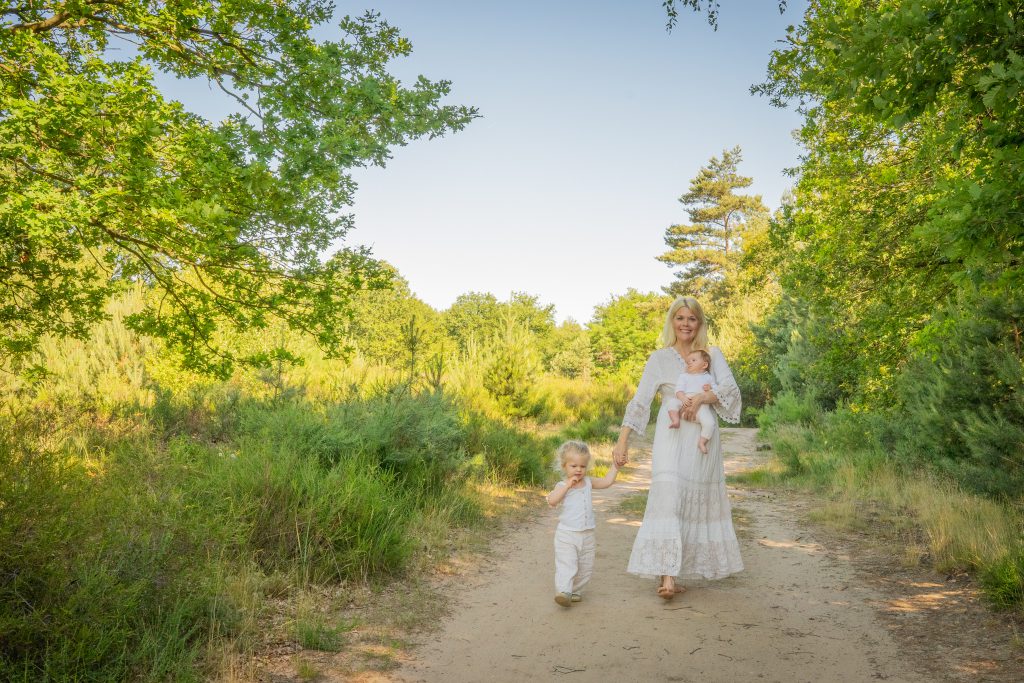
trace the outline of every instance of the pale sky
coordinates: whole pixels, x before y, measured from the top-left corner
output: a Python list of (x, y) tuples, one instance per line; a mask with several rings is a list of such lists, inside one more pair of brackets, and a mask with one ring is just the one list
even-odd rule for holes
[[(671, 269), (654, 258), (665, 251), (664, 234), (668, 226), (686, 219), (678, 200), (699, 168), (725, 148), (741, 145), (745, 156), (739, 172), (754, 178), (752, 189), (773, 209), (793, 180), (782, 172), (797, 163), (798, 149), (791, 136), (800, 121), (793, 111), (772, 108), (765, 99), (749, 94), (749, 86), (763, 80), (770, 51), (802, 14), (805, 2), (795, 2), (780, 16), (777, 0), (723, 0), (717, 33), (699, 15), (681, 11), (678, 26), (668, 34), (660, 0), (518, 0), (376, 0), (370, 4), (339, 2), (339, 12), (354, 14), (373, 8), (414, 43), (412, 56), (395, 63), (391, 72), (410, 83), (418, 74), (454, 82), (448, 103), (477, 106), (482, 116), (460, 133), (396, 149), (387, 168), (355, 171), (360, 186), (353, 209), (357, 226), (345, 243), (369, 245), (375, 255), (396, 266), (416, 295), (438, 310), (448, 307), (460, 293), (489, 291), (504, 300), (514, 291), (525, 291), (556, 307), (556, 319), (588, 322), (595, 306), (630, 288), (654, 292), (671, 281)], [(201, 85), (168, 86), (167, 92), (208, 118), (221, 119), (224, 106)]]

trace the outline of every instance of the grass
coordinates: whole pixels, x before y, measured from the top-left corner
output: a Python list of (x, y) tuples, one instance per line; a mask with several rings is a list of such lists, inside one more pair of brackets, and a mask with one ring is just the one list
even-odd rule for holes
[[(627, 398), (624, 385), (539, 376), (510, 417), (502, 403), (480, 391), (480, 369), (463, 363), (433, 383), (410, 383), (393, 369), (323, 358), (311, 349), (305, 365), (264, 372), (241, 371), (224, 383), (182, 371), (161, 347), (127, 332), (122, 318), (142, 304), (137, 291), (111, 306), (111, 319), (95, 327), (92, 341), (47, 342), (39, 359), (52, 373), (37, 383), (0, 372), (0, 577), (0, 680), (244, 680), (255, 675), (248, 661), (274, 638), (310, 649), (342, 653), (364, 642), (389, 643), (440, 615), (427, 585), (412, 578), (457, 564), (463, 555), (480, 551), (492, 525), (527, 508), (552, 476), (550, 464), (555, 445), (570, 432), (591, 435), (599, 448)], [(318, 611), (309, 606), (325, 592), (332, 596), (332, 610)], [(349, 604), (372, 616), (354, 630)]]
[(1019, 505), (969, 492), (947, 477), (922, 468), (913, 468), (892, 460), (876, 446), (869, 443), (858, 446), (831, 437), (830, 433), (807, 417), (804, 405), (786, 407), (800, 414), (798, 422), (768, 422), (761, 435), (771, 442), (775, 458), (770, 467), (735, 476), (731, 480), (757, 486), (795, 486), (824, 494), (825, 502), (811, 517), (827, 525), (874, 536), (881, 542), (892, 544), (901, 563), (908, 566), (924, 564), (939, 572), (969, 571), (975, 574), (989, 603), (996, 609), (1020, 609), (1024, 604), (1024, 510)]
[(331, 624), (325, 615), (306, 609), (301, 612), (294, 622), (295, 641), (305, 649), (332, 652), (339, 652), (346, 643), (346, 633), (355, 627), (355, 621)]
[(646, 509), (648, 493), (647, 491), (642, 491), (625, 496), (619, 501), (615, 509), (619, 513), (632, 517), (641, 517)]

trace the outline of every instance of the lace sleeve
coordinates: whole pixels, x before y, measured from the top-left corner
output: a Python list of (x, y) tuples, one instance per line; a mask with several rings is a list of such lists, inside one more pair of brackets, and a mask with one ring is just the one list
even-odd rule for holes
[(719, 401), (713, 407), (722, 419), (730, 423), (739, 423), (742, 403), (740, 392), (732, 373), (721, 351), (716, 347), (711, 347), (710, 354), (712, 359), (711, 366), (711, 373), (716, 381), (711, 390)]
[(650, 419), (650, 407), (658, 387), (657, 373), (653, 355), (647, 361), (634, 397), (628, 402), (623, 419), (622, 425), (628, 427), (639, 434), (643, 434)]

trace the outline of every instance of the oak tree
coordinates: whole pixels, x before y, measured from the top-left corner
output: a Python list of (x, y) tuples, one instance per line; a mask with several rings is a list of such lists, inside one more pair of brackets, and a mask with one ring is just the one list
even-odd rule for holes
[[(355, 292), (381, 283), (376, 263), (363, 248), (337, 247), (353, 223), (346, 211), (356, 190), (349, 168), (385, 164), (396, 145), (461, 129), (477, 114), (470, 107), (442, 105), (450, 83), (424, 79), (406, 86), (387, 73), (390, 60), (409, 54), (412, 45), (375, 13), (341, 19), (337, 41), (319, 40), (313, 34), (331, 19), (335, 8), (328, 0), (4, 0), (0, 13), (0, 354), (12, 358), (28, 356), (44, 335), (86, 337), (92, 324), (105, 317), (105, 303), (124, 285), (143, 282), (151, 294), (145, 307), (127, 319), (132, 329), (161, 338), (180, 352), (186, 367), (225, 376), (237, 362), (261, 365), (289, 351), (242, 355), (218, 340), (218, 331), (259, 330), (276, 318), (308, 334), (332, 354), (341, 351), (350, 299)], [(154, 83), (155, 69), (181, 79), (204, 79), (236, 105), (238, 112), (219, 122), (208, 121), (163, 95)]]

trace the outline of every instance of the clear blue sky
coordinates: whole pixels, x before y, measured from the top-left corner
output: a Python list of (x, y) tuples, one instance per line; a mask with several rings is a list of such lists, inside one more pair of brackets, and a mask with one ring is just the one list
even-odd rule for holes
[[(665, 250), (664, 229), (686, 218), (677, 200), (699, 168), (724, 148), (740, 145), (745, 155), (740, 171), (756, 180), (751, 190), (773, 208), (793, 181), (782, 172), (796, 164), (798, 151), (791, 134), (800, 122), (793, 111), (773, 109), (765, 99), (749, 94), (749, 86), (763, 80), (770, 51), (800, 17), (806, 3), (794, 1), (781, 17), (775, 0), (723, 0), (717, 33), (698, 14), (681, 13), (678, 26), (669, 34), (660, 0), (522, 0), (515, 2), (472, 0), (377, 0), (371, 4), (340, 2), (339, 12), (354, 14), (373, 8), (413, 42), (413, 55), (394, 64), (393, 73), (410, 82), (418, 74), (454, 82), (449, 102), (477, 106), (482, 116), (461, 133), (396, 149), (386, 169), (357, 170), (356, 226), (345, 242), (371, 246), (375, 255), (395, 265), (418, 296), (440, 311), (462, 293), (481, 290), (506, 299), (513, 290), (527, 292), (556, 307), (557, 318), (588, 322), (595, 306), (630, 288), (657, 291), (671, 280), (671, 269), (654, 258)], [(209, 118), (220, 118), (228, 105), (200, 83), (168, 86), (168, 93)]]

